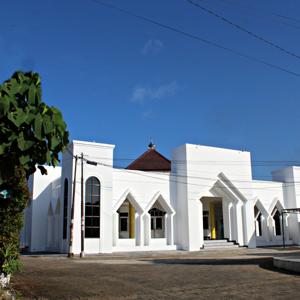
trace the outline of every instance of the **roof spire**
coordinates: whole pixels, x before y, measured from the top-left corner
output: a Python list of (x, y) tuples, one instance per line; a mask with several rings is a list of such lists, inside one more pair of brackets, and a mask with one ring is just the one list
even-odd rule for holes
[(153, 139), (151, 137), (150, 139), (150, 143), (148, 145), (148, 149), (155, 149), (156, 145), (153, 143)]

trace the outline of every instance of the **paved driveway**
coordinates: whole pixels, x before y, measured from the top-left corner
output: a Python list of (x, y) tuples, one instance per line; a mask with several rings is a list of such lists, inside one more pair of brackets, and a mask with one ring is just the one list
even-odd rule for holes
[(285, 255), (285, 253), (300, 254), (300, 249), (284, 251), (280, 249), (242, 249), (237, 250), (186, 252), (176, 251), (172, 252), (117, 254), (109, 255), (89, 256), (83, 259), (76, 258), (72, 259), (58, 256), (23, 256), (22, 261), (24, 266), (23, 271), (17, 274), (13, 280), (14, 288), (20, 292), (23, 299), (177, 299), (286, 299), (299, 298), (300, 292), (300, 276), (293, 274), (276, 270), (272, 266), (272, 256)]

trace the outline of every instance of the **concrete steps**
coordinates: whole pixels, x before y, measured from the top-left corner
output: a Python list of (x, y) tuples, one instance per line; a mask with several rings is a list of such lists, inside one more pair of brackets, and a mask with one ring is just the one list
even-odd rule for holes
[(207, 250), (218, 250), (231, 249), (235, 249), (239, 247), (239, 246), (234, 243), (235, 242), (230, 242), (224, 239), (222, 240), (205, 240), (204, 243), (204, 249)]

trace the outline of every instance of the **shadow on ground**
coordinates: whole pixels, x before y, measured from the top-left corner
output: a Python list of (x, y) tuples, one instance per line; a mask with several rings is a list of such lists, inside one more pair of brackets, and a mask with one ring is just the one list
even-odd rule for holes
[(262, 268), (267, 270), (285, 274), (295, 275), (300, 276), (300, 274), (295, 272), (289, 271), (284, 270), (273, 267), (273, 257), (264, 257), (262, 258), (256, 258), (250, 259), (252, 258), (238, 259), (157, 259), (151, 260), (153, 264), (176, 265), (192, 265), (215, 266), (224, 266), (229, 265), (233, 266), (252, 265), (256, 265)]

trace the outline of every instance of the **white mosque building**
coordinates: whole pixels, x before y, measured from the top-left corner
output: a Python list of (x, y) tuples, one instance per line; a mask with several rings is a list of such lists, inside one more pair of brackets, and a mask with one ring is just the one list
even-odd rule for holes
[(113, 167), (113, 157), (114, 145), (79, 141), (73, 141), (63, 156), (61, 167), (48, 167), (48, 176), (42, 176), (38, 171), (31, 177), (29, 182), (32, 198), (25, 212), (25, 223), (21, 236), (21, 245), (31, 252), (46, 251), (70, 253), (70, 236), (72, 241), (71, 252), (75, 254), (109, 253), (123, 251), (176, 250), (198, 251), (208, 246), (210, 242), (222, 240), (229, 244), (250, 247), (282, 245), (284, 239), (285, 245), (300, 244), (300, 219), (298, 214), (281, 214), (283, 209), (300, 208), (300, 168), (292, 166), (272, 172), (273, 181), (253, 180), (250, 152), (189, 144), (185, 144), (173, 150), (171, 161), (164, 157), (150, 144), (148, 150), (124, 169)]

